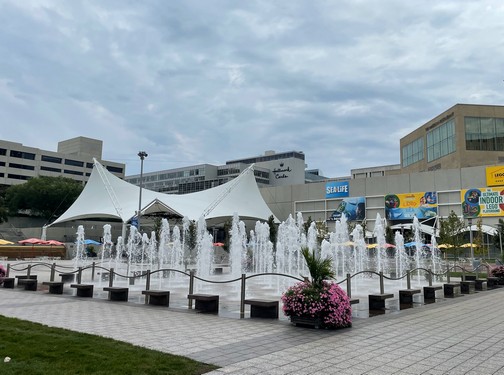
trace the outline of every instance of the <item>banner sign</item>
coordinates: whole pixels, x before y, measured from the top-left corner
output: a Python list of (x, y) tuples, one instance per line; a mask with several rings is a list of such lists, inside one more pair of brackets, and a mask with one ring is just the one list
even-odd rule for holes
[(349, 181), (333, 181), (331, 182), (327, 182), (326, 185), (326, 199), (331, 198), (349, 197)]
[(396, 194), (390, 194), (385, 196), (385, 211), (386, 217), (390, 220), (412, 220), (415, 216), (419, 219), (428, 219), (437, 216), (437, 192), (416, 192), (418, 193)]
[(486, 167), (486, 176), (487, 186), (499, 186), (504, 185), (504, 166), (500, 165), (502, 166), (492, 166)]
[(361, 221), (365, 219), (365, 197), (354, 197), (350, 198), (345, 198), (341, 201), (336, 209), (332, 214), (329, 220), (336, 220), (341, 219), (342, 215), (345, 215), (348, 221)]
[(463, 216), (467, 218), (477, 217), (504, 216), (504, 186), (488, 188), (474, 188), (465, 190), (461, 190), (461, 196)]

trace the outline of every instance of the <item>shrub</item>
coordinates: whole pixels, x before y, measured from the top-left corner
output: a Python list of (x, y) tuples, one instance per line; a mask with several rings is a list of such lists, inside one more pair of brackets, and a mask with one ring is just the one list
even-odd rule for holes
[(499, 283), (504, 283), (504, 266), (501, 265), (496, 267), (491, 270), (491, 275), (499, 278)]
[(6, 270), (3, 266), (3, 265), (0, 264), (0, 285), (4, 284), (3, 283), (3, 279), (6, 275), (7, 274)]
[(286, 316), (318, 319), (324, 328), (339, 328), (350, 327), (352, 322), (352, 315), (350, 301), (349, 297), (338, 284), (326, 281), (322, 281), (321, 286), (315, 285), (307, 281), (300, 282), (289, 288), (282, 296), (283, 310)]

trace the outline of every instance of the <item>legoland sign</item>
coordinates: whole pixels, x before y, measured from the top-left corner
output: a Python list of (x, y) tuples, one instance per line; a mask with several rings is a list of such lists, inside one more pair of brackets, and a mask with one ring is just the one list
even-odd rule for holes
[(331, 198), (349, 197), (349, 181), (334, 181), (332, 182), (327, 182), (326, 185), (326, 199)]

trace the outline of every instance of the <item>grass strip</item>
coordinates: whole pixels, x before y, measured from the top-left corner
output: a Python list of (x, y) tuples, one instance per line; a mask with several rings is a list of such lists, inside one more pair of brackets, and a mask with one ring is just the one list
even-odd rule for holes
[[(124, 375), (153, 374), (193, 375), (204, 374), (218, 367), (202, 363), (183, 357), (139, 347), (119, 341), (99, 336), (62, 329), (49, 327), (41, 324), (0, 316), (0, 374), (4, 375), (17, 374), (28, 374), (32, 375), (45, 374), (118, 374)], [(4, 362), (4, 357), (11, 357), (10, 362)]]

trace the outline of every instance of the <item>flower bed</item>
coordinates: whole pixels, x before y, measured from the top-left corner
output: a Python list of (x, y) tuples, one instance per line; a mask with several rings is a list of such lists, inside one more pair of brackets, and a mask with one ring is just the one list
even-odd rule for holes
[[(317, 286), (309, 282), (301, 282), (296, 284), (287, 290), (282, 296), (283, 308), (285, 316), (303, 318), (300, 320), (305, 322), (314, 321), (319, 323), (315, 326), (322, 328), (339, 328), (350, 327), (352, 323), (352, 317), (350, 300), (348, 296), (338, 284), (326, 281), (323, 281), (321, 286)], [(295, 323), (295, 319), (291, 320)]]
[(498, 281), (500, 285), (504, 285), (504, 266), (501, 265), (494, 268), (490, 272), (493, 277), (498, 277), (499, 280)]

